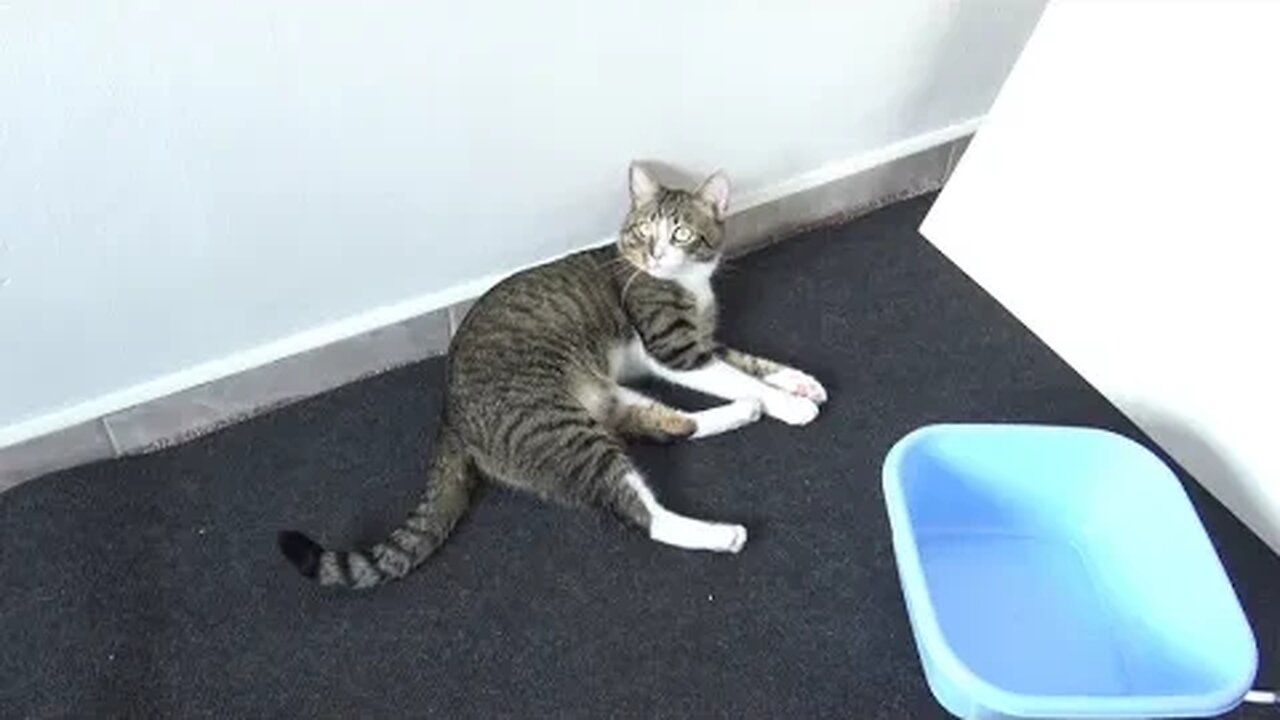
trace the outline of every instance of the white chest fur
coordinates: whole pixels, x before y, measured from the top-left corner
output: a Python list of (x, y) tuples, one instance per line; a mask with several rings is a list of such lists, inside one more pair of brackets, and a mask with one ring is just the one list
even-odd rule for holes
[(695, 298), (695, 306), (699, 313), (704, 312), (714, 304), (714, 295), (711, 284), (711, 277), (715, 269), (715, 264), (698, 265), (694, 270), (688, 271), (674, 278), (674, 281)]
[(692, 282), (680, 282), (682, 287), (693, 295), (695, 299), (695, 306), (700, 313), (705, 311), (711, 306), (714, 301), (714, 295), (711, 286), (709, 277)]

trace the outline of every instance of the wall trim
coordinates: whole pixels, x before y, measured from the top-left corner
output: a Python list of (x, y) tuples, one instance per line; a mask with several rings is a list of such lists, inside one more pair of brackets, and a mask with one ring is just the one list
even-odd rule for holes
[(817, 168), (758, 190), (743, 194), (734, 199), (731, 215), (741, 213), (759, 206), (778, 201), (790, 195), (796, 195), (842, 179), (868, 171), (928, 150), (974, 135), (986, 117), (982, 115), (938, 129), (914, 136), (844, 159), (825, 164)]

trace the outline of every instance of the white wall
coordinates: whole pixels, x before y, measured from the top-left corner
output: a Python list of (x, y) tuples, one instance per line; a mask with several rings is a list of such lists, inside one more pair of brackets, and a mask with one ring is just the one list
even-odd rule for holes
[(624, 168), (632, 157), (660, 158), (700, 171), (724, 166), (744, 192), (760, 191), (814, 168), (983, 115), (1041, 9), (1039, 0), (903, 0), (873, 3), (736, 3), (660, 0), (641, 3), (533, 2), (234, 3), (201, 0), (181, 3), (7, 3), (0, 7), (0, 272), (7, 279), (0, 301), (0, 446), (50, 428), (84, 408), (106, 409), (130, 387), (408, 298), (453, 299), (465, 282), (603, 240), (614, 231), (624, 203)]
[(1280, 283), (1280, 222), (1277, 218), (1280, 111), (1274, 70), (1280, 67), (1280, 4), (1205, 0), (1197, 3), (1051, 3), (990, 115), (924, 223), (923, 232), (1122, 409), (1276, 550), (1280, 552), (1280, 458), (1276, 414), (1280, 404)]

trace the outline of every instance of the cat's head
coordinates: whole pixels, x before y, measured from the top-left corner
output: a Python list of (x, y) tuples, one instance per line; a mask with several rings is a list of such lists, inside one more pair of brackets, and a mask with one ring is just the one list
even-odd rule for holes
[(730, 187), (728, 179), (719, 172), (712, 175), (695, 190), (687, 191), (664, 186), (639, 164), (633, 164), (630, 169), (630, 185), (631, 205), (619, 236), (618, 247), (620, 254), (637, 268), (656, 278), (672, 280), (688, 277), (709, 275), (719, 261), (723, 249), (724, 217), (727, 209)]

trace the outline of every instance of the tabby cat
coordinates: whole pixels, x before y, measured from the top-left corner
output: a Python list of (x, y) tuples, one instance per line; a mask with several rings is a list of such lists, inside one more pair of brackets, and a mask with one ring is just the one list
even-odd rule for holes
[[(748, 539), (745, 527), (684, 517), (661, 504), (625, 450), (624, 438), (642, 438), (661, 441), (708, 437), (750, 424), (764, 414), (795, 426), (812, 422), (827, 394), (819, 382), (803, 372), (718, 344), (714, 338), (716, 307), (710, 279), (721, 258), (729, 182), (718, 172), (692, 192), (663, 186), (641, 165), (630, 167), (631, 204), (616, 245), (586, 251), (510, 276), (483, 296), (469, 312), (451, 343), (444, 411), (424, 494), (403, 525), (369, 549), (345, 552), (326, 550), (301, 532), (280, 532), (279, 547), (302, 574), (323, 584), (365, 589), (402, 577), (426, 560), (444, 541), (467, 508), (473, 489), (483, 480), (501, 483), (562, 504), (605, 508), (644, 531), (653, 540), (686, 549), (737, 553)], [(673, 408), (620, 383), (646, 375), (731, 401), (711, 409), (689, 412)]]

